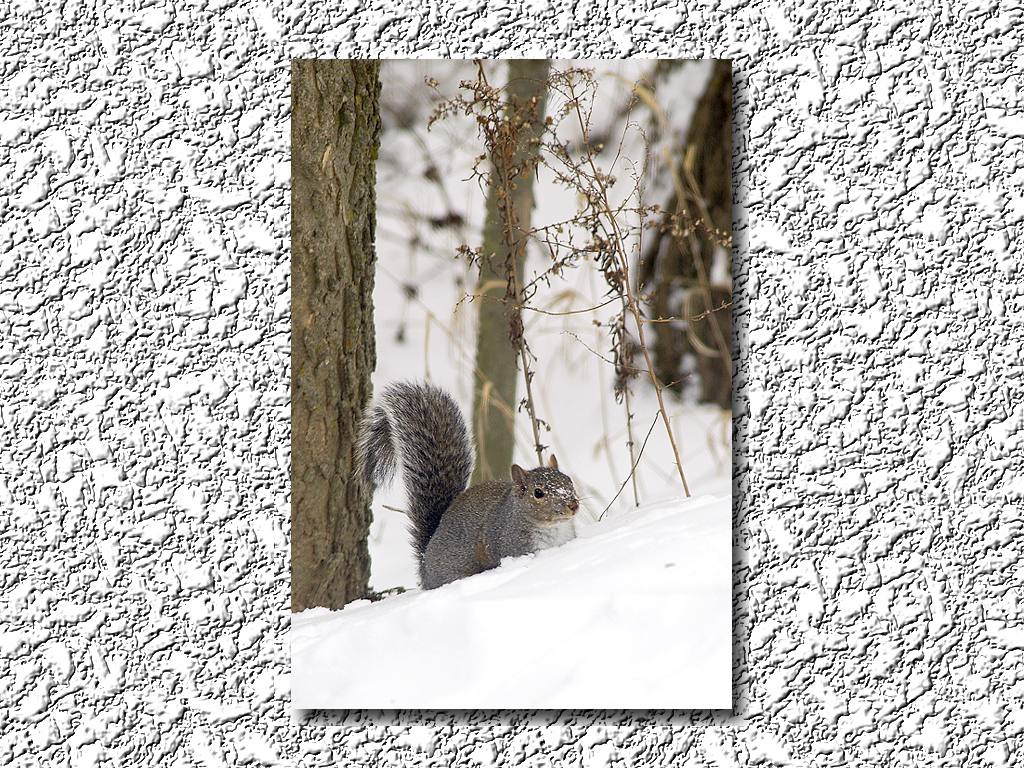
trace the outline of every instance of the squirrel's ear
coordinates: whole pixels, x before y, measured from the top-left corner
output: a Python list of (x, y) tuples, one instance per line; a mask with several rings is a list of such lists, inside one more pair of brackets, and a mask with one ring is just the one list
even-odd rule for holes
[(548, 466), (553, 469), (558, 469), (558, 465), (557, 460), (553, 453), (550, 458)]
[(526, 473), (520, 465), (513, 464), (511, 467), (511, 477), (514, 484), (521, 487), (525, 487), (526, 483)]

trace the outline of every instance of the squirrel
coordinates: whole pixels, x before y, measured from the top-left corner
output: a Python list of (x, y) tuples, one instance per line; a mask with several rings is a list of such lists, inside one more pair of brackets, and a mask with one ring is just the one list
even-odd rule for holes
[(427, 590), (496, 567), (503, 558), (523, 555), (565, 543), (575, 537), (574, 516), (580, 507), (571, 479), (560, 471), (553, 455), (548, 466), (527, 471), (514, 463), (510, 469), (511, 481), (492, 481), (469, 487), (474, 455), (471, 437), (459, 408), (449, 394), (433, 385), (399, 381), (387, 388), (365, 412), (356, 449), (357, 464), (372, 488), (387, 486), (400, 468), (407, 492), (411, 534), (422, 587)]

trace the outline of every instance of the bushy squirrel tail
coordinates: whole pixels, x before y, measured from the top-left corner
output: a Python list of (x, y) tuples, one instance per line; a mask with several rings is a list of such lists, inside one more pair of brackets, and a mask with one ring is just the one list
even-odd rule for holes
[(408, 497), (408, 511), (415, 550), (420, 559), (444, 512), (467, 487), (471, 478), (474, 453), (469, 434), (459, 407), (449, 395), (439, 388), (424, 383), (400, 382), (387, 387), (366, 411), (357, 447), (357, 460), (371, 486), (384, 487), (392, 482), (397, 468), (401, 471)]

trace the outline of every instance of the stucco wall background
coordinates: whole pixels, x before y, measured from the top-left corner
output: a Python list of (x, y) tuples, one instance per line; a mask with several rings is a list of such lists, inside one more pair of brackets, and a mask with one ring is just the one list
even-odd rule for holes
[[(924, 11), (914, 3), (640, 2), (619, 9), (592, 2), (510, 4), (434, 3), (418, 14), (398, 2), (357, 2), (337, 12), (312, 2), (126, 2), (110, 8), (18, 0), (1, 11), (3, 77), (0, 83), (0, 566), (0, 763), (24, 766), (289, 764), (644, 765), (1007, 765), (1022, 759), (1024, 626), (1021, 613), (1022, 283), (1018, 260), (1024, 214), (1021, 11), (993, 2), (945, 3)], [(736, 707), (733, 713), (291, 713), (288, 692), (289, 496), (288, 178), (289, 58), (309, 56), (711, 56), (734, 59), (736, 204)]]

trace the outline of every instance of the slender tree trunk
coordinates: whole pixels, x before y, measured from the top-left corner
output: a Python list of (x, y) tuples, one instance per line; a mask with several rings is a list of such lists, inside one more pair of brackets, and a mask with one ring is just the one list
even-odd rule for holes
[[(492, 161), (492, 183), (488, 190), (487, 215), (483, 240), (483, 257), (477, 289), (479, 308), (473, 426), (478, 454), (472, 483), (508, 476), (514, 449), (514, 417), (517, 405), (518, 353), (509, 339), (513, 310), (508, 304), (510, 275), (515, 272), (515, 286), (522, 286), (525, 273), (526, 247), (534, 203), (532, 169), (504, 188)], [(528, 120), (532, 126), (510, 162), (511, 167), (518, 167), (534, 149), (528, 145), (530, 138), (538, 138), (542, 134), (550, 63), (546, 60), (511, 60), (509, 64), (506, 111), (509, 121)], [(510, 208), (513, 218), (512, 232), (509, 237), (507, 215), (499, 208), (499, 195), (510, 194)]]
[(370, 396), (370, 375), (375, 365), (373, 310), (375, 203), (375, 163), (380, 141), (379, 98), (379, 61), (294, 60), (292, 70), (292, 611), (318, 606), (338, 608), (367, 594), (369, 573), (368, 534), (371, 519), (369, 490), (353, 470), (353, 447), (361, 413)]
[[(694, 353), (701, 382), (700, 402), (717, 402), (723, 409), (731, 408), (731, 309), (716, 309), (731, 299), (727, 287), (708, 284), (715, 251), (721, 238), (708, 233), (710, 227), (730, 238), (732, 230), (731, 154), (732, 150), (732, 93), (731, 60), (716, 61), (704, 93), (696, 106), (683, 146), (686, 156), (678, 169), (681, 176), (691, 175), (697, 194), (688, 191), (682, 200), (676, 192), (668, 202), (661, 232), (651, 237), (638, 269), (638, 286), (651, 295), (651, 317), (696, 316), (708, 312), (706, 317), (687, 323), (655, 323), (653, 327), (657, 377), (677, 392), (683, 391), (685, 377), (684, 356)], [(677, 214), (684, 222), (703, 223), (683, 237), (672, 235), (671, 218)]]
[[(732, 138), (732, 69), (730, 60), (715, 61), (711, 78), (694, 114), (687, 137), (687, 146), (695, 149), (692, 173), (698, 192), (706, 199), (705, 207), (715, 229), (732, 237), (732, 186), (731, 182)], [(699, 237), (691, 237), (692, 261), (696, 268), (697, 283), (688, 293), (684, 310), (689, 318), (707, 312), (707, 316), (699, 320), (688, 322), (688, 338), (697, 357), (701, 383), (701, 402), (715, 402), (724, 409), (731, 409), (732, 359), (732, 335), (731, 308), (719, 309), (723, 301), (731, 303), (731, 293), (726, 286), (714, 286), (708, 282), (716, 244), (714, 238), (703, 232)], [(701, 218), (702, 211), (691, 202), (689, 206), (691, 219)], [(731, 252), (728, 261), (731, 273)]]

